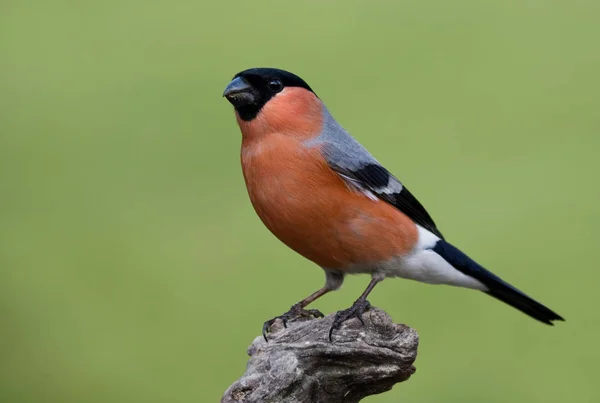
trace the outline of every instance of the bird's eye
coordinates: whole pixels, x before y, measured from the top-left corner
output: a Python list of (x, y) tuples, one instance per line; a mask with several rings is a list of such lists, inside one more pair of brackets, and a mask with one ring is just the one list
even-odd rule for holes
[(273, 92), (276, 93), (280, 92), (283, 88), (283, 86), (282, 82), (278, 79), (272, 79), (268, 84), (269, 89)]

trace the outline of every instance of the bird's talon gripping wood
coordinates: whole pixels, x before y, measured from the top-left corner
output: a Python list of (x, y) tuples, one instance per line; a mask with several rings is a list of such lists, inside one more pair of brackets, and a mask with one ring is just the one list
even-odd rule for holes
[(310, 309), (306, 311), (309, 312), (312, 317), (317, 318), (323, 318), (324, 316), (324, 314), (318, 310), (316, 309)]
[(270, 331), (271, 327), (275, 322), (278, 318), (282, 321), (284, 328), (287, 328), (288, 321), (300, 318), (321, 318), (325, 316), (317, 309), (310, 309), (308, 310), (303, 308), (298, 304), (296, 304), (291, 307), (289, 311), (279, 316), (273, 318), (267, 321), (263, 325), (263, 331), (262, 331), (264, 339), (268, 342), (267, 336)]
[[(326, 281), (322, 288), (296, 305), (302, 309), (321, 296), (340, 287), (346, 274), (368, 273), (374, 278), (359, 300), (364, 300), (375, 284), (389, 277), (400, 277), (432, 284), (445, 284), (482, 291), (547, 324), (563, 318), (486, 269), (447, 241), (427, 211), (403, 183), (384, 167), (334, 119), (324, 104), (305, 81), (290, 72), (271, 68), (256, 68), (238, 72), (222, 94), (234, 106), (237, 121), (242, 133), (241, 161), (243, 173), (251, 203), (265, 226), (287, 246), (318, 265), (325, 271)], [(263, 327), (264, 338), (273, 322), (269, 321)]]
[(343, 310), (337, 312), (332, 325), (329, 332), (329, 340), (332, 341), (333, 331), (339, 329), (342, 324), (348, 320), (356, 317), (364, 327), (365, 323), (361, 316), (371, 308), (371, 304), (366, 299), (359, 298), (350, 308)]

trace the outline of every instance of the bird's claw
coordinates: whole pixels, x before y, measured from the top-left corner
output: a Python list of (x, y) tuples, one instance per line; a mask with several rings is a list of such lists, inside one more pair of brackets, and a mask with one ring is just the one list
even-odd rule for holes
[(366, 299), (364, 300), (359, 299), (349, 308), (344, 310), (338, 311), (335, 316), (334, 320), (329, 332), (329, 339), (331, 343), (332, 340), (333, 331), (340, 328), (341, 324), (354, 317), (356, 317), (361, 323), (364, 327), (364, 322), (362, 317), (363, 313), (367, 311), (371, 308), (371, 304)]
[(325, 316), (317, 309), (305, 309), (297, 305), (293, 305), (288, 312), (264, 322), (262, 332), (264, 339), (268, 342), (267, 336), (270, 331), (271, 326), (274, 324), (277, 319), (281, 319), (285, 328), (287, 326), (288, 321), (299, 318), (321, 318)]

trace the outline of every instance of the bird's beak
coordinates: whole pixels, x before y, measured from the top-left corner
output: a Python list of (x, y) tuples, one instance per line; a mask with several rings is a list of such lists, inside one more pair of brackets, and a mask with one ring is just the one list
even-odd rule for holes
[(230, 103), (237, 107), (246, 105), (254, 103), (256, 99), (255, 92), (254, 88), (247, 82), (241, 77), (237, 77), (230, 82), (225, 89), (222, 95), (227, 98)]

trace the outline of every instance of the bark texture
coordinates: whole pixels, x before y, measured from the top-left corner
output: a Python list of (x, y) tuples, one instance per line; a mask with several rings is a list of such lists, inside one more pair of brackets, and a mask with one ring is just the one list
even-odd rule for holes
[(324, 318), (290, 322), (285, 329), (279, 320), (272, 327), (268, 343), (259, 335), (248, 349), (250, 357), (245, 373), (226, 390), (221, 403), (309, 403), (349, 403), (358, 402), (364, 397), (390, 390), (394, 384), (407, 380), (415, 371), (413, 364), (417, 356), (418, 338), (416, 331), (404, 325), (393, 323), (388, 313), (373, 307), (363, 315), (364, 325), (357, 319), (349, 320), (333, 333), (333, 342), (329, 342), (329, 332), (335, 313)]

